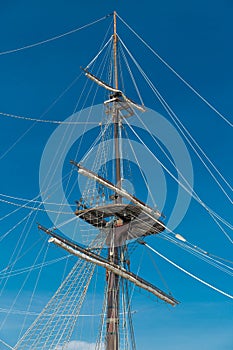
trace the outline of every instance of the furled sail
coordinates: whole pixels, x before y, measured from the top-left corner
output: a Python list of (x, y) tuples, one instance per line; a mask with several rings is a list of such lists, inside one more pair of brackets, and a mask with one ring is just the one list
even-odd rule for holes
[(105, 89), (114, 93), (111, 99), (106, 102), (120, 101), (119, 98), (120, 97), (122, 98), (124, 102), (128, 103), (131, 107), (135, 108), (142, 112), (145, 112), (145, 107), (141, 105), (139, 105), (126, 96), (122, 91), (111, 86), (106, 83), (91, 73), (86, 69), (83, 69), (87, 77), (96, 83), (100, 86), (105, 88)]
[(114, 263), (110, 262), (106, 259), (90, 251), (83, 248), (75, 243), (71, 242), (65, 238), (64, 238), (40, 225), (37, 227), (42, 230), (51, 236), (49, 242), (53, 243), (69, 252), (74, 255), (80, 258), (97, 265), (101, 266), (117, 275), (118, 275), (128, 280), (133, 283), (137, 286), (153, 294), (162, 300), (174, 306), (180, 303), (175, 299), (158, 288), (133, 273), (128, 271), (124, 268)]

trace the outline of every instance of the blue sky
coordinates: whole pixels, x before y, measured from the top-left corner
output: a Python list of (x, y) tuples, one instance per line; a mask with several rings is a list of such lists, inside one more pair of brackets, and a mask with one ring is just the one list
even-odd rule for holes
[[(140, 34), (151, 47), (228, 119), (232, 121), (233, 100), (232, 95), (233, 70), (232, 65), (232, 24), (233, 4), (231, 0), (215, 1), (132, 1), (65, 1), (29, 1), (23, 0), (0, 3), (0, 53), (41, 41), (79, 27), (115, 11)], [(80, 72), (80, 66), (86, 66), (98, 51), (110, 22), (109, 18), (89, 28), (50, 43), (12, 54), (0, 55), (0, 112), (35, 118), (63, 120), (71, 115), (83, 84), (80, 80), (52, 109), (44, 113)], [(230, 350), (233, 345), (233, 312), (232, 301), (192, 279), (157, 257), (152, 256), (175, 297), (182, 302), (175, 310), (149, 299), (147, 295), (135, 292), (133, 308), (136, 312), (133, 316), (138, 349), (154, 349), (154, 344), (161, 349), (192, 349), (200, 347), (206, 350)], [(180, 119), (228, 181), (232, 180), (232, 132), (230, 126), (196, 97), (165, 68), (120, 22), (119, 34), (147, 73), (176, 112)], [(39, 170), (41, 157), (47, 141), (57, 125), (36, 123), (8, 118), (0, 115), (0, 138), (1, 142), (0, 165), (0, 193), (15, 197), (34, 198), (39, 194)], [(190, 241), (215, 255), (232, 261), (232, 245), (208, 215), (192, 200), (189, 209), (177, 230)], [(17, 252), (23, 247), (21, 255), (36, 241), (36, 245), (14, 268), (26, 267), (33, 264), (42, 244), (48, 238), (37, 232), (36, 221), (50, 226), (51, 222), (45, 213), (41, 212), (35, 218), (33, 213), (25, 226), (20, 226), (1, 242), (1, 270), (8, 265), (17, 241)], [(232, 278), (166, 242), (159, 239), (149, 238), (148, 242), (168, 257), (217, 287), (231, 294), (233, 287)], [(227, 220), (231, 221), (232, 213), (230, 203), (216, 185), (188, 146), (194, 171), (194, 188), (204, 202)], [(43, 269), (35, 294), (36, 298), (31, 310), (38, 312), (57, 288), (62, 278), (64, 269), (68, 270), (74, 262), (72, 258), (66, 265), (64, 260)], [(0, 338), (14, 346), (24, 317), (12, 313), (6, 320), (0, 332)], [(9, 278), (1, 296), (0, 309), (10, 308), (25, 279), (24, 275)], [(94, 310), (93, 292), (97, 309), (101, 310), (102, 285), (104, 273), (98, 270), (98, 279), (91, 287), (88, 295), (90, 304), (85, 304), (83, 313)], [(24, 310), (30, 299), (38, 274), (38, 269), (26, 282), (13, 309)], [(163, 287), (146, 251), (143, 255), (141, 274), (157, 285)], [(76, 339), (90, 343), (94, 342), (98, 322), (94, 320), (91, 330), (87, 330), (90, 321), (83, 316), (81, 336), (77, 329)], [(2, 236), (29, 212), (20, 210), (0, 222), (0, 232)], [(146, 106), (166, 115), (150, 91), (146, 91), (143, 96)], [(168, 180), (169, 198), (166, 203), (166, 215), (170, 212), (177, 189)], [(61, 257), (65, 254), (51, 247), (46, 258), (50, 260)], [(17, 208), (1, 202), (1, 218)], [(45, 245), (37, 261), (42, 261), (46, 249)], [(25, 328), (34, 318), (27, 317)], [(75, 156), (75, 145), (68, 156)], [(142, 254), (143, 247), (138, 247), (138, 256)], [(1, 312), (0, 319), (4, 319), (5, 313)], [(29, 235), (22, 244), (27, 231)], [(8, 349), (1, 344), (0, 349)]]

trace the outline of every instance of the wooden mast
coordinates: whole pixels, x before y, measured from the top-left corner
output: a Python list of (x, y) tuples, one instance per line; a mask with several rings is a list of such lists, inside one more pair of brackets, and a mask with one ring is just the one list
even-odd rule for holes
[[(119, 350), (119, 276), (112, 272), (107, 273), (107, 304), (106, 337), (106, 350)], [(121, 165), (120, 161), (119, 138), (119, 115), (116, 102), (114, 102), (112, 117), (114, 126), (114, 137), (115, 159), (115, 166), (116, 184), (121, 188)], [(116, 12), (115, 10), (113, 15), (114, 19), (113, 47), (114, 74), (115, 87), (117, 90), (119, 86), (118, 81), (118, 73), (117, 50), (117, 44), (118, 40), (116, 28)], [(108, 248), (108, 257), (109, 261), (118, 265), (119, 263), (119, 248), (113, 245)], [(122, 200), (118, 197), (115, 201), (118, 203)]]
[(113, 15), (114, 17), (114, 28), (113, 41), (113, 45), (114, 63), (114, 72), (115, 84), (115, 88), (117, 89), (119, 88), (118, 79), (118, 71), (117, 54), (117, 46), (118, 38), (116, 30), (116, 12), (115, 10)]

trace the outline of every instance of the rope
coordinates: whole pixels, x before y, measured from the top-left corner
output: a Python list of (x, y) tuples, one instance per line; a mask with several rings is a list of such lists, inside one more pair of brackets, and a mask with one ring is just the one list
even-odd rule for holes
[(0, 338), (0, 342), (1, 342), (10, 349), (14, 350), (14, 348), (12, 347), (1, 339)]
[(18, 48), (0, 52), (0, 56), (8, 54), (14, 53), (25, 50), (31, 48), (41, 45), (45, 44), (72, 34), (77, 32), (81, 30), (91, 26), (109, 17), (111, 15), (107, 15), (90, 23), (74, 29), (59, 35), (49, 38), (45, 40), (41, 41), (28, 45)]
[[(193, 195), (193, 191), (190, 190), (175, 177), (169, 170), (154, 154), (143, 141), (133, 128), (131, 126), (128, 122), (126, 118), (124, 118), (124, 120), (135, 135), (138, 139), (145, 147), (155, 159), (163, 168), (178, 184), (200, 204), (204, 207), (211, 216), (213, 215), (214, 216), (219, 220), (230, 228), (232, 228), (232, 225), (230, 224), (224, 219), (216, 213), (211, 209), (203, 202), (197, 197)], [(230, 237), (226, 234), (227, 238), (233, 243), (233, 242)]]
[[(217, 260), (216, 258), (224, 260), (230, 263), (233, 263), (232, 261), (229, 261), (221, 258), (203, 250), (203, 249), (187, 241), (183, 243), (176, 238), (178, 234), (170, 229), (161, 222), (159, 223), (165, 228), (163, 229), (167, 231), (171, 234), (175, 236), (174, 237), (168, 236), (165, 232), (161, 232), (158, 237), (168, 240), (172, 243), (177, 245), (188, 252), (201, 259), (207, 263), (220, 270), (232, 276), (232, 272), (228, 270), (233, 270), (233, 268)], [(137, 220), (142, 222), (143, 225), (149, 229), (151, 228), (151, 224), (148, 224), (143, 220), (138, 217)], [(151, 216), (150, 217), (154, 219), (155, 223), (159, 221)], [(134, 242), (138, 243), (138, 239)]]
[[(51, 212), (54, 213), (70, 215), (72, 214), (73, 216), (73, 213), (69, 212), (65, 212), (53, 210), (44, 209), (37, 207), (32, 207), (27, 205), (23, 205), (9, 201), (1, 199), (0, 198), (0, 202), (1, 202), (12, 205), (16, 206), (20, 208), (29, 209), (35, 211)], [(43, 203), (45, 202), (40, 202)]]
[[(212, 172), (208, 166), (201, 157), (198, 152), (192, 144), (188, 137), (189, 136), (192, 141), (214, 169), (230, 189), (232, 192), (232, 188), (230, 185), (227, 181), (210, 159), (189, 132), (181, 122), (178, 117), (165, 100), (143, 70), (139, 64), (128, 49), (121, 39), (119, 38), (120, 41), (123, 46), (142, 75), (151, 89), (174, 122), (177, 127), (185, 138), (193, 150), (204, 165), (213, 178), (220, 188), (230, 201), (232, 203), (231, 199), (217, 179)], [(188, 136), (184, 133), (184, 131), (186, 132)]]
[(81, 125), (85, 124), (89, 124), (98, 125), (98, 123), (96, 122), (90, 122), (82, 121), (84, 122), (72, 121), (68, 121), (50, 120), (41, 119), (28, 117), (20, 116), (7, 113), (1, 112), (0, 111), (0, 115), (11, 118), (24, 120), (36, 122), (45, 123), (57, 124), (70, 125), (77, 125), (81, 124)]
[[(61, 205), (61, 203), (49, 202), (34, 200), (33, 199), (31, 200), (25, 198), (12, 196), (1, 193), (0, 192), (0, 196), (7, 198), (9, 198), (13, 200), (23, 201), (26, 202), (35, 203), (40, 205), (43, 204), (59, 206)], [(66, 204), (62, 204), (64, 206), (66, 206), (71, 207), (69, 206), (77, 207), (74, 205)]]
[(42, 241), (42, 239), (40, 238), (32, 244), (30, 246), (24, 253), (17, 257), (17, 259), (13, 262), (9, 264), (4, 268), (0, 271), (0, 275), (4, 273), (6, 273), (6, 270), (7, 272), (10, 268), (14, 268), (13, 267), (16, 263), (17, 262), (23, 257), (27, 255), (26, 254), (34, 248), (38, 243)]
[[(91, 63), (95, 62), (99, 55), (107, 45), (111, 40), (107, 42), (107, 44), (105, 43), (110, 27), (109, 27), (102, 42), (99, 53), (96, 56), (92, 61)], [(87, 120), (89, 121), (90, 116), (91, 118), (92, 109), (93, 107), (95, 98), (99, 87), (96, 87), (96, 90), (93, 99), (93, 103), (91, 103), (91, 105), (92, 107), (90, 108)], [(75, 158), (77, 158), (82, 142), (84, 134), (85, 134), (86, 126), (89, 123), (85, 123), (85, 126), (78, 149), (77, 149)], [(85, 99), (83, 105), (84, 106), (80, 109), (82, 110), (88, 99), (91, 92), (91, 87), (88, 92), (85, 96)], [(67, 182), (65, 191), (68, 190), (71, 178), (71, 172)], [(81, 100), (81, 94), (75, 106), (74, 112), (76, 111)], [(74, 182), (72, 186), (69, 190), (68, 197), (69, 197), (76, 185)], [(102, 60), (102, 65), (105, 61), (106, 62), (107, 53), (105, 53), (105, 55), (103, 59)], [(71, 133), (70, 133), (66, 141), (67, 143), (70, 137), (71, 137)], [(55, 225), (59, 217), (59, 213), (58, 213), (55, 223)], [(87, 86), (88, 80), (87, 78), (86, 85), (84, 86)], [(60, 210), (63, 209), (61, 205)], [(94, 84), (93, 82), (92, 87)], [(95, 124), (98, 125), (98, 123)]]
[[(22, 230), (20, 230), (20, 234), (14, 245), (14, 249), (8, 264), (8, 268), (9, 266), (11, 271), (12, 270), (14, 266), (14, 265), (20, 258), (20, 254), (22, 258), (22, 256), (21, 252), (25, 246), (25, 244), (28, 238), (34, 224), (34, 222), (37, 216), (37, 212), (35, 212), (35, 214), (31, 221), (30, 222), (31, 216), (28, 216), (25, 224)], [(6, 285), (8, 281), (8, 279), (6, 279), (4, 285), (1, 289), (1, 293), (0, 296), (2, 294)], [(33, 210), (32, 212), (31, 210), (31, 214), (34, 214)], [(31, 244), (31, 248), (33, 245), (35, 244)], [(27, 228), (28, 225), (28, 230)], [(14, 263), (13, 261), (14, 258)]]
[(156, 207), (157, 205), (155, 201), (154, 197), (148, 184), (144, 173), (141, 168), (138, 158), (133, 147), (129, 137), (128, 138), (128, 133), (125, 127), (124, 130), (126, 135), (126, 139), (127, 139), (131, 150), (135, 160), (138, 166), (138, 168), (143, 179), (146, 186), (148, 192), (153, 203), (153, 206)]
[[(29, 316), (39, 316), (40, 314), (41, 313), (30, 311), (18, 310), (15, 310), (11, 311), (11, 314), (19, 315), (23, 315), (27, 314)], [(98, 314), (79, 314), (79, 317), (99, 317), (103, 315), (100, 313)], [(0, 313), (7, 313), (9, 311), (8, 309), (0, 308)], [(73, 316), (70, 314), (59, 314), (60, 317), (68, 317)], [(46, 316), (51, 316), (54, 314), (46, 314)]]
[(124, 61), (129, 73), (135, 89), (137, 93), (140, 100), (142, 106), (143, 105), (144, 107), (144, 103), (138, 87), (135, 79), (133, 75), (132, 71), (130, 67), (127, 59), (121, 46), (120, 47), (121, 51)]
[[(195, 191), (191, 188), (189, 183), (188, 182), (183, 176), (181, 172), (177, 169), (177, 171), (181, 176), (188, 186), (190, 190), (190, 194), (188, 191), (189, 191), (186, 187), (182, 187), (202, 206), (203, 206), (208, 213), (219, 227), (224, 234), (231, 243), (233, 243), (233, 241), (229, 235), (218, 222), (217, 219), (219, 220), (231, 229), (232, 229), (232, 225), (230, 224), (224, 219), (206, 205), (200, 198)], [(139, 116), (137, 116), (140, 121), (150, 134), (159, 147), (174, 167), (176, 169), (175, 165), (173, 162), (167, 154), (154, 137), (151, 133), (150, 131), (142, 120)], [(206, 165), (203, 160), (199, 157), (204, 165), (205, 165), (214, 179), (227, 197), (230, 201), (232, 203), (231, 199), (224, 190), (220, 184), (210, 170)], [(178, 184), (181, 185), (181, 182), (177, 180)]]
[[(94, 272), (95, 266), (83, 260), (79, 259), (61, 285), (40, 314), (23, 336), (16, 344), (15, 349), (27, 349), (32, 348), (55, 349), (58, 345), (67, 343), (70, 339), (89, 285)], [(101, 248), (96, 250), (100, 255)], [(103, 246), (104, 241), (102, 243)]]
[(23, 222), (27, 219), (30, 218), (30, 217), (32, 213), (32, 211), (30, 211), (29, 214), (28, 214), (21, 220), (13, 226), (6, 232), (0, 236), (0, 242), (4, 240), (5, 238), (6, 237), (16, 228)]
[(89, 69), (89, 68), (97, 59), (103, 51), (109, 44), (111, 42), (112, 38), (110, 36), (110, 38), (103, 47), (98, 53), (92, 60), (85, 68), (85, 69)]
[[(41, 114), (41, 118), (49, 112), (55, 104), (57, 104), (59, 100), (63, 97), (66, 92), (69, 91), (71, 87), (75, 84), (77, 80), (81, 77), (82, 73), (80, 75), (75, 78), (61, 94), (53, 101), (45, 111)], [(34, 123), (18, 138), (5, 152), (1, 155), (0, 160), (6, 156), (23, 138), (30, 130), (32, 130), (36, 123), (36, 121), (34, 121)], [(13, 115), (12, 116), (13, 118)]]
[[(233, 268), (230, 266), (225, 264), (218, 260), (216, 259), (222, 259), (221, 257), (215, 256), (210, 253), (205, 251), (199, 247), (194, 245), (189, 242), (182, 243), (174, 238), (167, 235), (167, 234), (163, 232), (159, 235), (159, 239), (160, 238), (167, 240), (171, 243), (175, 244), (189, 253), (218, 269), (225, 273), (229, 274), (229, 275), (233, 276)], [(230, 261), (228, 261), (228, 263), (233, 263)]]
[[(41, 275), (42, 271), (43, 265), (45, 262), (47, 255), (49, 246), (47, 244), (46, 250), (43, 257), (41, 267), (40, 265), (39, 271), (37, 275), (36, 280), (34, 284), (34, 286), (31, 294), (30, 299), (27, 306), (27, 311), (29, 312), (30, 309), (33, 302), (34, 297), (36, 292)], [(25, 314), (24, 319), (22, 323), (21, 330), (19, 336), (20, 338), (22, 334), (22, 333), (27, 321), (29, 315)]]
[(191, 273), (186, 270), (177, 264), (166, 257), (150, 246), (146, 243), (143, 243), (146, 247), (155, 253), (169, 263), (186, 274), (200, 282), (205, 285), (223, 295), (231, 299), (233, 299), (233, 295), (231, 295), (223, 291), (208, 283)]
[[(34, 263), (31, 267), (31, 268), (28, 272), (28, 273), (23, 282), (17, 294), (14, 299), (13, 303), (12, 303), (8, 313), (6, 315), (3, 320), (1, 324), (0, 329), (3, 329), (3, 327), (8, 318), (9, 315), (11, 311), (14, 307), (21, 293), (27, 282), (32, 271), (34, 266), (39, 258), (40, 254), (42, 253), (43, 249), (45, 246), (47, 242), (45, 241), (38, 253), (34, 261)], [(4, 287), (5, 289), (6, 284), (5, 282)], [(6, 283), (8, 280), (7, 278)]]
[(173, 73), (192, 91), (212, 110), (219, 116), (229, 125), (232, 127), (233, 125), (226, 117), (222, 114), (209, 102), (195, 89), (179, 74), (175, 71), (175, 69), (170, 66), (151, 46), (143, 39), (118, 15), (117, 14), (118, 17), (130, 30), (149, 50)]
[(71, 257), (70, 255), (66, 255), (66, 256), (48, 261), (37, 264), (32, 267), (32, 266), (27, 267), (18, 269), (16, 270), (11, 270), (9, 273), (7, 272), (0, 273), (0, 280), (3, 279), (10, 277), (16, 276), (27, 272), (29, 271), (33, 271), (40, 268), (50, 266), (48, 265), (54, 264), (63, 260)]

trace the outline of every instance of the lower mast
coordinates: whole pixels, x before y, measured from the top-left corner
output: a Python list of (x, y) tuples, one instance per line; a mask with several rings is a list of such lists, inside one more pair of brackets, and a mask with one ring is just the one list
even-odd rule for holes
[[(120, 285), (119, 276), (112, 272), (108, 272), (107, 275), (107, 303), (106, 338), (106, 350), (119, 350), (119, 289)], [(119, 119), (119, 114), (116, 105), (115, 106), (113, 114), (114, 132), (115, 160), (116, 184), (121, 188), (121, 167), (119, 145), (119, 130), (120, 126)], [(113, 236), (111, 245), (108, 249), (108, 257), (109, 261), (119, 265), (119, 247), (115, 247), (115, 241)], [(121, 197), (116, 194), (115, 203), (121, 203)], [(114, 235), (114, 227), (112, 234)]]
[[(107, 309), (106, 332), (106, 350), (119, 350), (119, 276), (110, 271), (107, 275)], [(114, 102), (113, 108), (113, 112), (112, 116), (114, 125), (114, 137), (115, 159), (115, 166), (116, 182), (117, 186), (121, 187), (121, 167), (119, 145), (119, 113), (117, 107), (117, 103)], [(116, 28), (116, 14), (115, 10), (113, 15), (114, 23), (113, 46), (114, 73), (115, 83), (115, 88), (118, 89), (118, 75), (117, 52), (117, 42), (118, 40)], [(109, 261), (114, 263), (119, 264), (119, 248), (115, 246), (114, 237), (112, 237), (112, 243), (108, 250), (108, 257)], [(120, 204), (121, 200), (121, 197), (116, 195), (115, 202)], [(114, 236), (114, 227), (112, 230)]]

